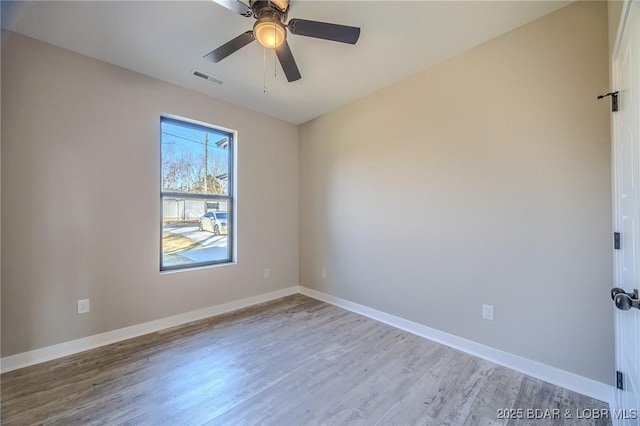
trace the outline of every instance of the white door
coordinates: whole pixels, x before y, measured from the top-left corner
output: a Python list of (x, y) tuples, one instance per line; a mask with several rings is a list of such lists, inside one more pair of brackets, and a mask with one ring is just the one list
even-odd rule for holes
[[(621, 26), (613, 57), (613, 89), (619, 91), (619, 111), (613, 113), (614, 225), (616, 231), (621, 232), (621, 249), (615, 251), (615, 284), (629, 292), (640, 287), (640, 98), (640, 0), (625, 2)], [(614, 424), (640, 426), (640, 309), (632, 308), (626, 311), (615, 309), (616, 369), (624, 374), (624, 391), (616, 390), (616, 409), (624, 410), (614, 414)]]

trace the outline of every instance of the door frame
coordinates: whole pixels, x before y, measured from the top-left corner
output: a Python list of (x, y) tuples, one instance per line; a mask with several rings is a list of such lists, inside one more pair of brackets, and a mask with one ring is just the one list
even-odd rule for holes
[[(611, 50), (609, 59), (610, 83), (612, 91), (618, 90), (616, 59), (621, 52), (623, 38), (628, 25), (631, 8), (634, 3), (638, 4), (640, 0), (624, 0), (619, 20), (615, 41)], [(618, 126), (616, 122), (615, 111), (610, 114), (611, 132), (611, 139), (612, 155), (611, 159), (612, 169), (612, 193), (613, 219), (612, 223), (614, 231), (620, 231), (618, 197), (620, 196), (617, 179), (617, 166), (619, 153), (616, 149)], [(621, 354), (618, 350), (619, 343), (618, 328), (618, 319), (621, 313), (614, 309), (614, 325), (615, 343), (614, 347), (615, 353), (615, 369), (617, 370), (622, 363)], [(618, 250), (613, 250), (614, 282), (614, 286), (621, 287), (620, 282), (622, 263), (622, 255)], [(611, 410), (627, 409), (628, 410), (633, 407), (619, 407), (620, 395), (620, 391), (613, 386), (613, 394), (610, 403)], [(611, 417), (614, 425), (622, 425), (624, 420)], [(636, 158), (636, 166), (640, 167), (640, 158)], [(640, 288), (640, 283), (635, 283), (634, 288)]]

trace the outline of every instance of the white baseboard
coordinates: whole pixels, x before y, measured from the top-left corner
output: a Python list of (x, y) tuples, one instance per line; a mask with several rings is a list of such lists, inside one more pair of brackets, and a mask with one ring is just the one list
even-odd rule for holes
[(531, 360), (496, 349), (450, 334), (362, 305), (302, 286), (299, 286), (300, 293), (305, 295), (362, 315), (408, 332), (445, 345), (552, 384), (571, 390), (607, 403), (612, 407), (614, 403), (614, 388), (609, 385)]
[[(623, 411), (620, 406), (619, 407), (617, 401), (615, 398), (615, 394), (617, 390), (617, 389), (613, 388), (612, 394), (613, 393), (611, 401), (609, 403), (609, 408), (611, 413), (619, 412)], [(619, 416), (611, 416), (612, 426), (621, 426), (625, 425), (624, 420), (625, 419), (619, 418), (617, 417)], [(627, 423), (630, 424), (632, 423)]]
[(294, 294), (299, 292), (298, 285), (230, 302), (172, 316), (120, 329), (82, 338), (5, 357), (0, 360), (0, 369), (2, 373), (88, 350), (101, 346), (140, 336), (179, 325), (240, 309), (264, 302)]

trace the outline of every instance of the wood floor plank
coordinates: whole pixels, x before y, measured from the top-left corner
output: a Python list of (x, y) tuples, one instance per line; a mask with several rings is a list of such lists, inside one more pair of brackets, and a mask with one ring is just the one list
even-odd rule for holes
[[(532, 378), (375, 321), (301, 295), (286, 298), (165, 330), (4, 374), (0, 377), (2, 425), (58, 424), (63, 425), (330, 425), (352, 424), (371, 425), (509, 425), (542, 424), (532, 419), (498, 419), (498, 410), (503, 408), (582, 410), (607, 408), (606, 404)], [(554, 419), (543, 424), (609, 425), (607, 419)]]

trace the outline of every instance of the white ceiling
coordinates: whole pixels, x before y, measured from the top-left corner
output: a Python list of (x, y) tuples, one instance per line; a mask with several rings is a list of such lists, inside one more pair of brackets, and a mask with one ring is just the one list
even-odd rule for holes
[[(571, 1), (310, 1), (304, 0), (292, 1), (288, 17), (336, 23), (361, 27), (361, 36), (356, 46), (293, 35), (287, 37), (302, 76), (302, 80), (288, 83), (272, 51), (267, 51), (265, 67), (262, 47), (256, 41), (216, 64), (203, 60), (204, 55), (243, 32), (251, 29), (255, 19), (238, 15), (211, 1), (72, 1), (66, 2), (46, 1), (2, 2), (2, 27), (55, 45), (297, 124), (305, 122), (409, 76), (566, 5)], [(221, 86), (192, 76), (194, 68), (224, 81)], [(266, 80), (266, 93), (262, 90)]]

